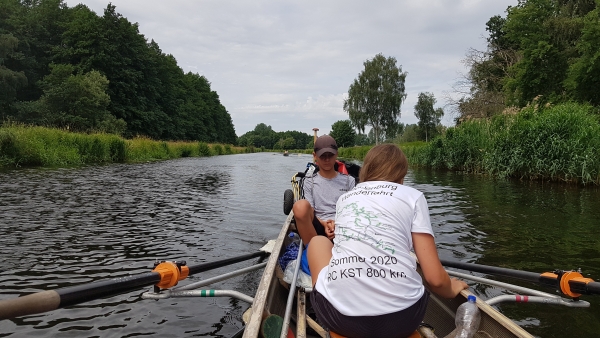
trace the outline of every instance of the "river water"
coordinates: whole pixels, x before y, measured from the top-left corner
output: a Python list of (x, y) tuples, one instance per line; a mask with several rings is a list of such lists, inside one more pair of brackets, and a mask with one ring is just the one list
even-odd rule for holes
[[(257, 251), (268, 240), (276, 237), (285, 218), (282, 207), (284, 190), (290, 188), (290, 179), (294, 172), (303, 170), (312, 158), (307, 155), (259, 153), (201, 158), (189, 158), (160, 162), (61, 169), (23, 169), (0, 172), (0, 300), (44, 290), (59, 288), (150, 271), (155, 260), (184, 260), (193, 265)], [(581, 268), (585, 276), (600, 280), (600, 190), (556, 184), (499, 180), (453, 173), (410, 170), (405, 183), (424, 192), (428, 201), (440, 257), (535, 272)], [(228, 298), (182, 298), (154, 301), (139, 298), (148, 288), (47, 313), (0, 321), (0, 337), (130, 337), (139, 336), (190, 337), (195, 336), (230, 337), (242, 327), (241, 315), (249, 306), (244, 302)], [(600, 299), (600, 295), (581, 297), (593, 305), (587, 310), (536, 304), (503, 304), (498, 308), (537, 337), (597, 336), (600, 331)], [(235, 290), (252, 296), (261, 277), (261, 270), (212, 285), (216, 289)], [(189, 279), (197, 281), (256, 263), (257, 259), (193, 276)], [(473, 291), (484, 298), (503, 294), (500, 289), (472, 284)], [(535, 287), (530, 284), (518, 282), (522, 286)]]

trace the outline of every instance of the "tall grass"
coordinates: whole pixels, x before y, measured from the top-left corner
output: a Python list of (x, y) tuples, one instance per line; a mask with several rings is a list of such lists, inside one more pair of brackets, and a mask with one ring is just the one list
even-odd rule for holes
[(448, 129), (445, 135), (436, 139), (417, 151), (412, 157), (413, 164), (429, 167), (488, 174), (499, 177), (514, 177), (524, 179), (540, 179), (545, 180), (600, 184), (600, 121), (591, 107), (573, 103), (567, 103), (559, 105), (541, 108), (530, 106), (513, 115), (500, 115), (490, 120), (468, 121), (456, 127)]
[(91, 163), (99, 163), (122, 162), (126, 161), (126, 141), (115, 135), (105, 134), (95, 134), (89, 135), (70, 133), (62, 130), (39, 127), (28, 127), (13, 125), (0, 128), (0, 167), (37, 166), (73, 166)]
[(80, 134), (58, 129), (10, 124), (5, 124), (0, 129), (0, 167), (40, 166), (55, 167), (75, 166), (89, 164), (140, 162), (178, 158), (183, 157), (210, 156), (222, 154), (234, 154), (248, 152), (245, 148), (218, 144), (210, 145), (199, 142), (176, 142), (156, 141), (146, 138), (136, 138), (129, 140), (110, 134)]

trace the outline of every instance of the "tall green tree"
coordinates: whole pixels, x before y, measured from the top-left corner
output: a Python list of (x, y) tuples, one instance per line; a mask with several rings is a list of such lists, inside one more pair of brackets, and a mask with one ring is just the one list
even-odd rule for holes
[(344, 103), (344, 109), (349, 115), (350, 120), (359, 131), (364, 133), (366, 126), (372, 126), (377, 142), (380, 134), (390, 125), (396, 123), (400, 116), (401, 105), (406, 98), (405, 87), (406, 72), (402, 72), (401, 66), (397, 66), (395, 57), (386, 57), (378, 53), (373, 59), (364, 62), (364, 69), (349, 87), (348, 96)]
[(332, 124), (331, 129), (330, 136), (334, 138), (336, 142), (339, 147), (347, 147), (355, 145), (356, 133), (354, 129), (350, 120), (341, 120)]
[(595, 9), (587, 13), (583, 20), (582, 36), (578, 41), (576, 47), (581, 56), (570, 65), (565, 85), (571, 96), (580, 102), (588, 102), (596, 106), (600, 106), (600, 12), (600, 8), (596, 7)]
[(110, 114), (107, 110), (110, 98), (106, 91), (108, 87), (108, 80), (96, 70), (87, 73), (77, 72), (74, 65), (67, 65), (53, 64), (51, 73), (44, 78), (41, 85), (44, 93), (40, 100), (40, 108), (50, 124), (79, 131), (86, 131), (92, 129), (97, 129), (101, 122), (109, 119)]
[(423, 92), (418, 95), (418, 99), (417, 103), (414, 107), (415, 111), (415, 115), (419, 120), (418, 124), (419, 128), (425, 135), (425, 141), (426, 141), (435, 134), (436, 128), (440, 123), (444, 113), (442, 108), (434, 108), (436, 101), (435, 96), (431, 93)]
[(0, 119), (4, 117), (3, 115), (10, 109), (11, 104), (16, 100), (17, 90), (27, 85), (27, 79), (24, 72), (11, 70), (4, 65), (4, 61), (6, 57), (15, 51), (18, 45), (18, 39), (11, 34), (0, 34), (0, 109), (3, 113), (0, 113)]

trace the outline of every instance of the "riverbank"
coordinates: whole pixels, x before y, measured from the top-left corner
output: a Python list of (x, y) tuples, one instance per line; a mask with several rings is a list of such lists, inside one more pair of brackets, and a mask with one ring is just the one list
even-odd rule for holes
[(157, 141), (146, 138), (125, 139), (116, 135), (108, 134), (86, 134), (74, 133), (58, 129), (17, 125), (5, 125), (0, 128), (0, 168), (12, 168), (28, 166), (59, 167), (74, 166), (90, 164), (123, 163), (132, 163), (188, 157), (234, 154), (249, 152), (246, 147), (237, 147), (226, 144), (209, 144), (202, 142), (183, 142)]
[(410, 164), (415, 166), (473, 173), (480, 173), (502, 178), (507, 177), (523, 179), (555, 181), (582, 184), (600, 185), (600, 122), (596, 111), (592, 107), (573, 103), (568, 103), (544, 108), (533, 106), (527, 107), (513, 114), (504, 114), (488, 120), (470, 120), (448, 129), (444, 135), (422, 146), (413, 148), (406, 152)]

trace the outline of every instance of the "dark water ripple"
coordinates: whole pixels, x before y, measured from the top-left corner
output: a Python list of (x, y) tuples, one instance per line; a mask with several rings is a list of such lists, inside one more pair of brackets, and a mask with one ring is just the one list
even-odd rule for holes
[[(284, 157), (279, 154), (266, 153), (184, 159), (154, 163), (62, 169), (28, 169), (0, 172), (0, 300), (44, 290), (60, 288), (150, 271), (154, 260), (185, 260), (191, 265), (256, 251), (268, 240), (276, 237), (283, 222), (283, 191), (289, 188), (292, 174), (303, 170), (312, 157), (305, 155)], [(439, 253), (442, 258), (541, 272), (561, 268), (581, 267), (591, 277), (600, 278), (600, 191), (546, 184), (492, 180), (460, 174), (410, 170), (405, 183), (424, 192), (427, 198)], [(229, 337), (242, 326), (241, 315), (249, 305), (229, 298), (170, 299), (158, 301), (141, 300), (141, 290), (109, 298), (96, 300), (47, 313), (0, 322), (0, 337), (137, 337), (141, 336), (186, 337), (198, 336)], [(501, 310), (538, 337), (593, 336), (600, 331), (600, 302), (585, 295), (592, 304), (591, 309), (571, 309), (537, 305), (501, 305)], [(231, 289), (252, 295), (257, 287), (262, 270), (213, 285), (217, 289)], [(189, 277), (191, 283), (251, 264), (247, 262)], [(485, 299), (505, 293), (502, 289), (472, 284), (473, 291)]]

